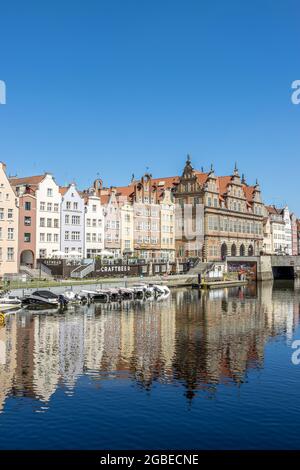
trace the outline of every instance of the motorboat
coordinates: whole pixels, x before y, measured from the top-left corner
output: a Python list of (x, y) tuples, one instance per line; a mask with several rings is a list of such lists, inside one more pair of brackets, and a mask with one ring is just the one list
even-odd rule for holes
[(6, 292), (7, 293), (3, 293), (0, 297), (0, 309), (1, 311), (8, 310), (12, 308), (16, 308), (21, 306), (22, 302), (20, 298), (16, 296), (13, 296)]
[(109, 298), (111, 302), (117, 302), (121, 300), (122, 300), (121, 293), (120, 295), (120, 290), (116, 288), (110, 288), (109, 290), (108, 288)]
[(144, 285), (134, 285), (132, 288), (132, 289), (134, 293), (134, 299), (141, 300), (145, 299), (144, 298)]
[(82, 290), (80, 294), (79, 295), (83, 294), (86, 295), (87, 301), (98, 302), (108, 302), (110, 299), (109, 292), (108, 292), (105, 290), (99, 290), (101, 289), (93, 291), (94, 290)]
[(68, 300), (62, 295), (57, 295), (50, 291), (42, 290), (38, 290), (40, 291), (36, 291), (29, 295), (24, 297), (22, 300), (22, 305), (32, 308), (42, 309), (57, 308), (59, 307), (64, 308), (68, 305)]
[(170, 294), (170, 290), (167, 286), (163, 285), (154, 285), (155, 294), (156, 298), (162, 300), (162, 299), (166, 299)]
[(87, 295), (83, 293), (75, 293), (73, 290), (69, 289), (64, 292), (63, 295), (68, 301), (68, 302), (75, 303), (82, 303), (87, 302)]
[(135, 295), (134, 289), (128, 288), (120, 288), (119, 291), (120, 297), (121, 295), (122, 300), (133, 300), (134, 298), (134, 293)]

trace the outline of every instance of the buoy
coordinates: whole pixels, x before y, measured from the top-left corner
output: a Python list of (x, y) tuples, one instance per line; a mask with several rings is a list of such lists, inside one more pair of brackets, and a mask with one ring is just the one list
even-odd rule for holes
[(2, 313), (0, 313), (0, 326), (4, 326), (5, 324), (5, 315)]

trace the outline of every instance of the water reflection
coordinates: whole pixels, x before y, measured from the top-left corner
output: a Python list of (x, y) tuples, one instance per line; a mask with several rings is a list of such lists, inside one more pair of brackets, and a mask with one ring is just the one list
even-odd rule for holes
[(149, 390), (155, 381), (184, 385), (187, 398), (191, 399), (197, 390), (207, 390), (213, 394), (218, 383), (242, 384), (249, 369), (263, 367), (265, 346), (268, 341), (283, 336), (287, 341), (291, 341), (294, 329), (298, 326), (299, 318), (300, 286), (283, 284), (273, 288), (272, 282), (264, 285), (199, 293), (192, 290), (176, 290), (168, 301), (108, 308), (100, 305), (85, 307), (76, 307), (65, 314), (33, 314), (26, 312), (8, 317), (5, 327), (0, 328), (0, 412), (4, 409), (6, 399), (10, 396), (28, 396), (47, 403), (58, 388), (63, 387), (67, 394), (72, 394), (81, 375), (89, 375), (92, 381), (119, 379), (131, 380), (134, 384)]

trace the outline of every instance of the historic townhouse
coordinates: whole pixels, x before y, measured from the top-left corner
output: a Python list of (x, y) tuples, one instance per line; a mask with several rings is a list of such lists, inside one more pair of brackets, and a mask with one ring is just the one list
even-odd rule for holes
[(18, 272), (18, 203), (16, 195), (6, 175), (6, 165), (2, 162), (0, 162), (0, 279), (6, 274), (14, 274)]
[[(36, 258), (44, 258), (51, 257), (53, 253), (60, 250), (60, 213), (61, 195), (59, 191), (59, 187), (56, 183), (54, 178), (50, 173), (46, 173), (41, 175), (19, 178), (11, 178), (11, 184), (15, 187), (17, 192), (21, 194), (28, 193), (34, 194), (36, 199), (32, 204), (27, 206), (32, 213), (27, 215), (31, 218), (31, 223), (35, 224), (36, 232), (36, 249), (35, 247)], [(30, 233), (24, 231), (24, 236)], [(30, 223), (28, 219), (26, 223)], [(31, 249), (33, 251), (33, 243)], [(34, 212), (36, 219), (35, 223)], [(25, 218), (24, 225), (25, 227)]]
[(240, 176), (236, 166), (231, 176), (217, 177), (213, 168), (207, 173), (194, 170), (188, 157), (183, 173), (174, 191), (175, 198), (179, 207), (176, 211), (177, 224), (176, 229), (176, 250), (178, 256), (198, 256), (205, 260), (211, 261), (223, 259), (227, 256), (249, 256), (261, 254), (263, 246), (263, 204), (261, 200), (261, 192), (258, 182), (253, 186), (248, 186), (244, 178)]
[(18, 260), (20, 268), (25, 266), (27, 268), (36, 268), (36, 203), (35, 190), (31, 187), (25, 186), (14, 187), (19, 200), (19, 226), (18, 249)]
[(291, 229), (292, 247), (292, 254), (293, 256), (297, 256), (298, 254), (298, 242), (297, 223), (297, 219), (295, 214), (293, 212), (290, 217), (291, 221)]
[(153, 178), (151, 174), (146, 174), (139, 180), (134, 180), (132, 183), (133, 190), (131, 196), (134, 209), (134, 251), (135, 255), (141, 258), (161, 258), (173, 260), (175, 255), (175, 206), (173, 196), (171, 189), (177, 180), (177, 177)]
[(269, 219), (271, 228), (271, 235), (272, 243), (271, 254), (284, 254), (291, 255), (296, 252), (296, 221), (295, 217), (290, 215), (289, 207), (285, 206), (284, 208), (278, 208), (274, 206), (266, 206), (265, 209)]
[(74, 183), (73, 183), (66, 187), (60, 187), (60, 194), (62, 195), (61, 210), (61, 245), (60, 250), (67, 254), (74, 252), (78, 252), (83, 258), (84, 254), (84, 239), (85, 235), (84, 231), (85, 221), (85, 213), (84, 200), (78, 192)]
[(121, 257), (121, 236), (120, 238), (121, 226), (120, 228), (121, 217), (119, 203), (116, 188), (110, 188), (105, 195), (105, 191), (106, 190), (102, 191), (101, 200), (101, 204), (103, 205), (104, 209), (105, 229), (104, 227), (104, 247), (106, 251), (111, 253), (115, 257)]
[(265, 207), (265, 216), (263, 222), (263, 232), (264, 236), (263, 241), (263, 253), (266, 254), (271, 254), (273, 253), (272, 232), (270, 218), (268, 215), (267, 209)]
[(84, 252), (86, 258), (94, 258), (100, 255), (104, 248), (104, 211), (101, 202), (100, 197), (97, 197), (95, 187), (81, 193), (84, 199), (85, 207), (85, 245)]

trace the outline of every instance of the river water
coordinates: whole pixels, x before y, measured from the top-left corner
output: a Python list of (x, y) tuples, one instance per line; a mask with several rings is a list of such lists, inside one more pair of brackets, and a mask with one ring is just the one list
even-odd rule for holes
[(8, 316), (4, 327), (0, 327), (0, 449), (236, 449), (295, 449), (300, 447), (300, 366), (292, 363), (293, 341), (300, 340), (299, 310), (300, 300), (300, 286), (287, 282), (279, 284), (266, 283), (262, 286), (253, 286), (200, 293), (196, 290), (182, 289), (173, 290), (169, 299), (161, 302), (151, 302), (112, 306), (97, 305), (72, 307), (65, 313), (32, 313), (24, 311)]

